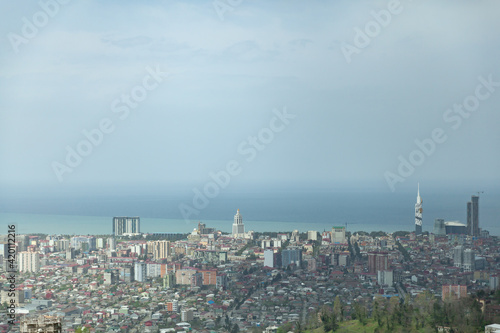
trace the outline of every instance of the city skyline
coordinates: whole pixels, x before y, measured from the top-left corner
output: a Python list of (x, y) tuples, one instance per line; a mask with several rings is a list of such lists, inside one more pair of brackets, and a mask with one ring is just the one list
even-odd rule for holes
[(0, 226), (0, 330), (27, 332), (166, 332), (275, 333), (444, 331), (487, 332), (500, 328), (500, 112), (500, 33), (500, 1), (364, 0), (353, 1), (223, 0), (98, 1), (41, 0), (0, 2)]

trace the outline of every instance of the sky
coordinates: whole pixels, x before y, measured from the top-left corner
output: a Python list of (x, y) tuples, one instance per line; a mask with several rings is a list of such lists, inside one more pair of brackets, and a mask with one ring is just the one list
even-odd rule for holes
[(330, 189), (343, 188), (369, 188), (388, 193), (421, 186), (468, 186), (475, 191), (500, 184), (500, 68), (499, 1), (362, 1), (229, 0), (203, 1), (110, 1), (45, 0), (0, 2), (0, 187), (6, 192), (69, 194), (85, 190), (96, 193), (117, 192), (130, 187), (140, 192), (198, 189), (214, 195), (222, 191), (250, 191), (262, 186)]

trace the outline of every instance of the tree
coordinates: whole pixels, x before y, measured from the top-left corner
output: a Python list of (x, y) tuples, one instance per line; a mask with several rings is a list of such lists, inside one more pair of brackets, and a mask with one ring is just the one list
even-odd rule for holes
[(292, 330), (293, 326), (291, 322), (289, 322), (284, 325), (278, 328), (277, 333), (286, 333)]
[(359, 259), (362, 259), (362, 257), (359, 246), (357, 242), (355, 242), (354, 245), (354, 249), (356, 253), (356, 257)]
[(358, 320), (362, 325), (366, 325), (366, 311), (365, 307), (361, 305), (357, 302), (354, 302), (354, 314), (353, 318)]
[(334, 302), (334, 306), (333, 311), (336, 321), (342, 322), (344, 318), (343, 319), (343, 315), (344, 309), (339, 296), (337, 295), (335, 298)]
[(331, 312), (326, 308), (323, 308), (320, 317), (323, 324), (324, 332), (326, 332), (335, 331), (338, 327), (337, 320), (336, 322), (335, 314)]
[(230, 332), (233, 333), (238, 333), (239, 331), (239, 326), (236, 324), (234, 324)]
[(349, 251), (352, 258), (355, 258), (355, 253), (351, 243), (351, 239), (350, 241), (351, 238), (349, 236), (348, 241), (348, 251)]

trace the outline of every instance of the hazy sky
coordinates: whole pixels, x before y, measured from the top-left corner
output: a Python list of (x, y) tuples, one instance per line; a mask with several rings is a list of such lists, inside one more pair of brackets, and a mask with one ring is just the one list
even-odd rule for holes
[[(233, 172), (228, 190), (263, 184), (312, 184), (328, 187), (370, 184), (385, 192), (421, 183), (473, 183), (479, 187), (500, 183), (500, 33), (500, 1), (284, 1), (237, 0), (204, 1), (67, 1), (45, 0), (0, 2), (0, 187), (28, 186), (65, 192), (80, 186), (92, 185), (98, 190), (119, 185), (147, 184), (167, 188), (182, 184), (202, 187), (211, 179), (209, 174), (228, 168)], [(398, 171), (400, 156), (414, 164), (414, 170)], [(419, 148), (415, 141), (433, 138), (435, 143)], [(92, 144), (83, 133), (98, 128), (102, 136), (95, 131)], [(87, 156), (68, 157), (68, 150)], [(453, 111), (454, 104), (464, 104), (461, 111)]]

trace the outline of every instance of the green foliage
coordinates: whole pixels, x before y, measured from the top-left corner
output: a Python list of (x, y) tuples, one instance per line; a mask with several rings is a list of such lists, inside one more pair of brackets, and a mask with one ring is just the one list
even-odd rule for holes
[(496, 301), (499, 303), (500, 303), (500, 290), (497, 290), (494, 297), (495, 297)]
[(342, 322), (344, 319), (344, 308), (339, 296), (337, 295), (335, 298), (334, 302), (333, 313), (336, 321)]
[(403, 256), (405, 261), (411, 261), (411, 258), (408, 252), (402, 245), (398, 240), (396, 243), (397, 247), (398, 245), (398, 249), (402, 254)]
[(353, 259), (355, 257), (355, 253), (351, 243), (351, 239), (349, 236), (348, 241), (348, 250), (350, 254), (350, 255)]
[[(404, 301), (398, 297), (387, 298), (377, 297), (371, 303), (365, 304), (354, 301), (351, 313), (353, 320), (347, 321), (342, 321), (342, 316), (338, 318), (337, 314), (342, 304), (340, 299), (336, 297), (332, 311), (324, 306), (318, 313), (313, 313), (307, 318), (306, 323), (296, 328), (309, 333), (320, 333), (333, 331), (340, 332), (436, 332), (440, 326), (450, 327), (455, 332), (475, 332), (484, 330), (484, 326), (491, 323), (485, 321), (478, 301), (473, 296), (456, 300), (443, 302), (427, 291), (418, 295), (411, 300), (407, 297)], [(490, 299), (494, 300), (494, 294)], [(367, 310), (371, 308), (371, 313)], [(286, 332), (291, 329), (281, 331)]]
[(336, 317), (334, 313), (329, 311), (328, 309), (324, 308), (321, 313), (320, 316), (323, 326), (324, 332), (326, 332), (335, 331), (338, 327), (337, 321), (335, 317)]
[(377, 237), (383, 237), (387, 236), (387, 233), (382, 231), (374, 231), (370, 233), (370, 236), (374, 238)]
[(277, 333), (286, 333), (292, 330), (293, 330), (293, 324), (290, 322), (278, 328)]
[(355, 254), (357, 258), (361, 260), (362, 258), (361, 252), (359, 246), (357, 242), (355, 242), (354, 245)]
[(282, 245), (279, 250), (280, 252), (285, 249), (287, 248), (290, 243), (290, 240), (286, 240), (286, 241), (282, 243)]
[(252, 246), (252, 245), (249, 241), (248, 243), (244, 245), (241, 249), (236, 252), (237, 257), (238, 256), (241, 256), (243, 252)]
[(393, 238), (400, 237), (407, 237), (410, 233), (411, 232), (405, 231), (397, 231), (392, 234)]
[(357, 302), (355, 302), (354, 305), (354, 311), (353, 318), (358, 320), (363, 326), (366, 325), (367, 321), (367, 317), (366, 308), (362, 305)]

